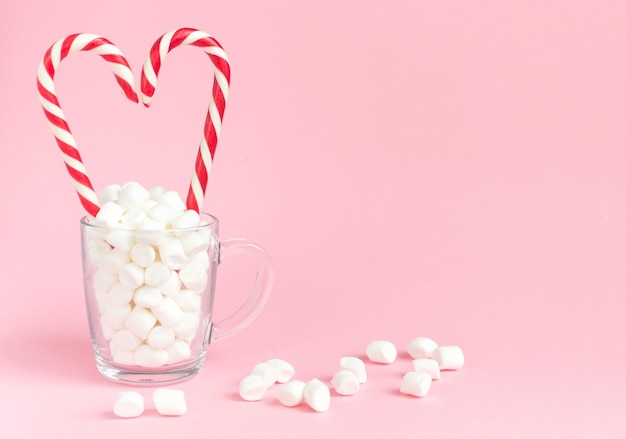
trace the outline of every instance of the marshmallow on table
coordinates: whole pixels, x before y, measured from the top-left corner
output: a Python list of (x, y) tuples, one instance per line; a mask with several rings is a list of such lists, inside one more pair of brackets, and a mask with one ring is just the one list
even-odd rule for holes
[(337, 393), (344, 396), (356, 394), (359, 390), (360, 386), (357, 378), (353, 372), (344, 369), (339, 371), (335, 374), (331, 380), (331, 384)]
[(295, 373), (295, 368), (291, 364), (284, 360), (275, 358), (269, 360), (265, 362), (274, 367), (277, 371), (277, 375), (276, 382), (281, 383), (285, 383), (291, 380)]
[(428, 373), (432, 379), (440, 379), (441, 375), (439, 365), (434, 359), (430, 358), (419, 358), (412, 361), (412, 363), (415, 371)]
[(162, 415), (171, 416), (179, 416), (185, 414), (187, 410), (186, 402), (183, 390), (159, 388), (153, 392), (153, 402), (158, 413)]
[(259, 375), (250, 375), (245, 377), (240, 381), (239, 386), (239, 393), (242, 399), (249, 401), (258, 401), (262, 399), (265, 395), (267, 391), (267, 387), (263, 378)]
[(360, 385), (367, 381), (367, 376), (365, 367), (365, 363), (360, 359), (356, 357), (342, 357), (339, 362), (339, 368), (351, 371), (356, 377)]
[(306, 385), (303, 381), (296, 380), (285, 382), (280, 388), (277, 395), (279, 402), (283, 405), (287, 407), (294, 407), (300, 404), (304, 401), (304, 390)]
[(268, 388), (275, 384), (278, 378), (278, 369), (272, 365), (266, 362), (262, 363), (258, 363), (253, 369), (250, 375), (258, 375), (263, 379), (264, 385)]
[(427, 337), (417, 337), (410, 342), (407, 346), (407, 351), (411, 357), (415, 359), (424, 358), (431, 358), (434, 350), (438, 347), (437, 343), (433, 340)]
[(432, 377), (428, 373), (412, 371), (414, 372), (409, 372), (404, 375), (400, 391), (405, 394), (417, 397), (423, 397), (427, 395), (430, 389), (432, 381)]
[(436, 360), (439, 365), (440, 370), (456, 370), (461, 368), (464, 364), (464, 355), (460, 347), (456, 346), (439, 346), (434, 350), (433, 355), (433, 359)]
[(366, 354), (369, 360), (373, 362), (385, 364), (390, 364), (394, 362), (397, 356), (397, 350), (395, 346), (391, 342), (383, 340), (377, 340), (370, 342), (366, 349)]
[(314, 379), (306, 383), (304, 390), (304, 400), (315, 412), (326, 412), (329, 408), (331, 399), (329, 387), (318, 379)]
[(132, 391), (122, 391), (117, 396), (114, 404), (113, 411), (116, 416), (124, 418), (131, 418), (140, 416), (144, 410), (144, 402), (143, 398), (139, 393)]

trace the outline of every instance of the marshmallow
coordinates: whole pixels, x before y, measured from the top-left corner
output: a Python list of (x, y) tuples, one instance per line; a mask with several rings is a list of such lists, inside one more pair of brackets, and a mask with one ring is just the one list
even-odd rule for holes
[(140, 416), (144, 410), (144, 401), (142, 396), (138, 393), (134, 391), (123, 391), (118, 394), (114, 403), (113, 411), (116, 416), (123, 418), (132, 418)]
[(436, 361), (430, 358), (419, 358), (412, 361), (412, 363), (415, 371), (420, 372), (428, 373), (433, 379), (440, 379), (441, 375), (439, 365)]
[(155, 186), (150, 188), (149, 187), (148, 191), (150, 195), (150, 199), (156, 201), (166, 192), (165, 188), (161, 186)]
[(147, 214), (142, 210), (133, 210), (133, 211), (126, 213), (121, 217), (120, 222), (122, 224), (127, 228), (132, 230), (136, 230), (143, 221), (147, 218)]
[(116, 331), (111, 338), (111, 342), (117, 346), (125, 350), (132, 351), (136, 349), (143, 341), (135, 334), (127, 329), (123, 328)]
[(112, 337), (115, 332), (115, 329), (110, 326), (105, 319), (101, 316), (100, 318), (100, 322), (102, 333), (103, 336), (105, 340), (111, 340)]
[(295, 368), (291, 364), (286, 361), (279, 359), (271, 359), (265, 362), (274, 367), (277, 371), (277, 375), (276, 382), (281, 383), (285, 383), (290, 381), (295, 374)]
[(324, 412), (328, 410), (330, 405), (330, 391), (327, 385), (318, 379), (314, 379), (306, 383), (304, 390), (304, 400), (311, 408), (317, 412)]
[(116, 202), (120, 206), (127, 212), (134, 210), (142, 206), (150, 197), (149, 191), (136, 182), (129, 182), (120, 189)]
[(195, 336), (200, 323), (199, 314), (186, 312), (181, 322), (177, 326), (173, 328), (176, 338), (184, 340), (192, 340)]
[(268, 363), (259, 363), (252, 369), (251, 375), (257, 375), (263, 378), (263, 381), (266, 388), (270, 387), (276, 383), (278, 376), (278, 371), (275, 367)]
[(186, 210), (186, 206), (179, 194), (175, 191), (165, 191), (160, 196), (157, 201), (160, 203), (164, 203), (168, 204), (173, 207), (175, 211), (181, 212)]
[(110, 351), (114, 362), (121, 364), (128, 365), (136, 365), (134, 357), (134, 351), (129, 351), (117, 346), (115, 343), (110, 343)]
[(210, 229), (199, 229), (185, 234), (180, 234), (180, 240), (187, 254), (192, 255), (197, 253), (206, 251), (210, 246), (213, 236)]
[(174, 298), (174, 300), (183, 311), (191, 313), (198, 313), (201, 309), (201, 296), (197, 293), (187, 289), (182, 289)]
[(190, 261), (190, 262), (194, 262), (199, 264), (199, 265), (203, 267), (204, 270), (208, 271), (211, 265), (210, 257), (208, 252), (204, 251), (195, 254), (191, 256)]
[(107, 233), (105, 237), (106, 242), (110, 244), (114, 248), (127, 252), (131, 249), (135, 242), (134, 234), (130, 230), (114, 229)]
[(186, 229), (196, 227), (200, 224), (200, 217), (198, 213), (194, 210), (186, 210), (171, 220), (171, 225), (172, 229)]
[(432, 379), (428, 373), (412, 371), (414, 372), (409, 372), (404, 375), (400, 391), (405, 394), (417, 397), (423, 397), (427, 395), (431, 387)]
[(433, 354), (433, 358), (439, 365), (440, 370), (456, 370), (461, 368), (464, 364), (464, 355), (460, 347), (456, 346), (439, 346), (434, 350)]
[(96, 292), (103, 292), (110, 291), (108, 290), (119, 281), (117, 274), (111, 275), (104, 274), (101, 270), (97, 270), (94, 274), (93, 279), (93, 287)]
[(103, 205), (110, 201), (116, 201), (121, 187), (119, 184), (113, 184), (106, 186), (101, 190), (100, 195), (100, 204)]
[(182, 390), (159, 388), (154, 390), (153, 395), (153, 402), (158, 413), (162, 415), (171, 416), (179, 416), (186, 413), (187, 409), (184, 392)]
[(390, 364), (394, 362), (397, 356), (397, 349), (391, 342), (382, 340), (378, 340), (370, 342), (366, 349), (366, 354), (369, 360), (373, 362), (385, 364)]
[(103, 274), (110, 275), (117, 275), (121, 267), (127, 263), (131, 261), (127, 251), (121, 249), (115, 248), (110, 251), (102, 256), (98, 262), (99, 272)]
[(182, 322), (185, 316), (183, 311), (172, 298), (166, 297), (161, 304), (153, 308), (152, 307), (152, 312), (163, 326), (174, 328)]
[(95, 218), (96, 219), (95, 224), (104, 226), (111, 227), (119, 223), (120, 219), (124, 213), (124, 208), (115, 202), (109, 201), (102, 204)]
[(164, 284), (159, 286), (159, 288), (164, 296), (175, 297), (181, 292), (181, 288), (182, 284), (178, 275), (177, 271), (171, 271), (168, 280)]
[(103, 307), (102, 313), (102, 317), (111, 328), (116, 329), (120, 329), (124, 326), (125, 322), (130, 315), (132, 308), (130, 304), (121, 305), (121, 306), (114, 305), (108, 301)]
[(152, 312), (140, 306), (135, 306), (129, 314), (124, 323), (124, 327), (134, 333), (143, 340), (145, 340), (149, 333), (156, 323), (157, 317)]
[(341, 395), (354, 395), (359, 391), (360, 387), (359, 381), (353, 372), (344, 369), (339, 371), (335, 374), (331, 380), (331, 384), (337, 393)]
[(208, 276), (207, 271), (199, 261), (191, 261), (180, 269), (179, 274), (180, 279), (187, 288), (194, 291), (199, 292), (204, 290), (208, 282)]
[(431, 358), (434, 350), (438, 347), (437, 343), (433, 340), (427, 337), (418, 337), (411, 341), (407, 346), (407, 350), (410, 356), (415, 359), (424, 358)]
[(154, 287), (148, 285), (144, 285), (135, 290), (134, 299), (135, 304), (141, 307), (146, 308), (152, 308), (159, 305), (163, 302), (163, 296), (160, 290)]
[(137, 242), (142, 243), (153, 245), (158, 245), (163, 237), (165, 228), (165, 224), (163, 222), (149, 218), (146, 218), (137, 225), (135, 237)]
[(101, 259), (103, 257), (111, 251), (111, 246), (106, 241), (98, 239), (94, 239), (88, 242), (88, 251), (90, 259), (94, 264), (99, 265), (99, 262)]
[(180, 269), (185, 265), (187, 258), (183, 247), (181, 243), (177, 238), (169, 236), (164, 236), (161, 241), (158, 247), (160, 257), (163, 263), (172, 269), (176, 270)]
[(147, 343), (153, 348), (158, 350), (162, 349), (166, 349), (171, 346), (175, 339), (175, 334), (173, 330), (160, 325), (157, 325), (151, 329), (147, 337)]
[(191, 352), (190, 347), (188, 342), (181, 340), (176, 339), (166, 350), (169, 357), (168, 364), (173, 364), (187, 359), (191, 356)]
[(129, 303), (133, 298), (134, 290), (127, 287), (120, 283), (116, 283), (118, 284), (113, 285), (109, 291), (108, 298), (110, 303), (117, 306), (121, 306)]
[(168, 363), (169, 357), (165, 350), (161, 350), (155, 349), (148, 345), (142, 344), (134, 352), (134, 359), (137, 365), (145, 367), (160, 367)]
[(298, 405), (304, 401), (304, 390), (306, 385), (303, 381), (294, 380), (285, 383), (280, 387), (278, 392), (277, 397), (280, 403), (287, 407), (294, 407)]
[(134, 289), (140, 287), (144, 282), (144, 268), (132, 262), (123, 265), (119, 270), (118, 274), (121, 285), (122, 284), (129, 288)]
[(160, 204), (156, 201), (151, 199), (149, 199), (139, 208), (147, 213), (149, 211), (157, 205)]
[(343, 371), (343, 369), (351, 371), (357, 378), (359, 384), (364, 384), (367, 380), (367, 376), (365, 367), (365, 363), (360, 359), (356, 357), (342, 357), (339, 362), (339, 366)]
[(145, 284), (155, 287), (161, 287), (167, 284), (171, 280), (172, 272), (163, 262), (157, 261), (145, 268)]
[(246, 401), (258, 401), (262, 399), (265, 395), (267, 390), (263, 377), (259, 375), (250, 375), (245, 377), (240, 381), (239, 386), (239, 396)]
[(130, 250), (130, 257), (133, 262), (138, 265), (145, 268), (155, 262), (156, 258), (156, 251), (153, 246), (148, 245), (144, 243), (136, 243)]
[(166, 224), (170, 223), (179, 213), (171, 205), (164, 203), (158, 203), (147, 211), (148, 216), (153, 219), (160, 221)]

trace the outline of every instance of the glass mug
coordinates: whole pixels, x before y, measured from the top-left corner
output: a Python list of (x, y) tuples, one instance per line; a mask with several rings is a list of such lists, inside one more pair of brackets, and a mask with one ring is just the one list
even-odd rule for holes
[[(244, 328), (258, 315), (267, 300), (273, 279), (273, 271), (269, 257), (263, 248), (245, 239), (231, 239), (220, 242), (218, 236), (219, 219), (209, 214), (202, 214), (202, 225), (190, 228), (158, 230), (131, 230), (90, 224), (84, 217), (81, 221), (81, 230), (84, 288), (91, 337), (97, 368), (101, 374), (112, 381), (139, 384), (156, 384), (176, 382), (193, 376), (202, 368), (209, 343), (224, 338)], [(254, 285), (244, 304), (231, 315), (215, 322), (212, 314), (218, 265), (235, 254), (245, 254), (254, 258), (257, 271)]]

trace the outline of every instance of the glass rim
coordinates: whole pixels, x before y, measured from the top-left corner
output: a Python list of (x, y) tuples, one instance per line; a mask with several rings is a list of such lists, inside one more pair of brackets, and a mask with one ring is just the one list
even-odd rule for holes
[[(168, 232), (181, 232), (200, 229), (211, 228), (219, 224), (219, 219), (214, 215), (204, 212), (200, 212), (200, 218), (206, 222), (196, 226), (180, 228), (167, 228), (162, 231)], [(88, 216), (83, 216), (80, 220), (81, 227), (85, 228), (102, 229), (110, 230), (111, 229), (132, 232), (138, 231), (135, 229), (124, 227), (120, 224), (112, 226), (94, 224), (90, 222)]]

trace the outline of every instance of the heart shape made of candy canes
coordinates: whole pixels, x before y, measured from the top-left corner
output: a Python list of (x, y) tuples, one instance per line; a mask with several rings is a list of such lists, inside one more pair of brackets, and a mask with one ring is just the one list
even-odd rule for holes
[[(80, 51), (95, 52), (107, 62), (125, 96), (137, 104), (139, 100), (135, 90), (133, 74), (128, 62), (120, 50), (106, 38), (91, 34), (81, 33), (70, 35), (56, 42), (45, 52), (38, 69), (37, 85), (41, 104), (57, 142), (63, 154), (64, 161), (80, 200), (89, 218), (95, 217), (100, 209), (98, 198), (88, 177), (74, 138), (61, 108), (55, 92), (54, 77), (59, 64), (71, 53)], [(183, 45), (191, 45), (201, 48), (210, 58), (214, 66), (214, 81), (202, 138), (196, 160), (186, 202), (187, 208), (199, 212), (206, 190), (207, 183), (221, 128), (230, 82), (230, 65), (225, 51), (215, 39), (205, 32), (190, 28), (181, 28), (163, 34), (153, 45), (142, 69), (141, 78), (142, 103), (149, 107), (156, 88), (158, 75), (165, 56), (176, 47)]]

